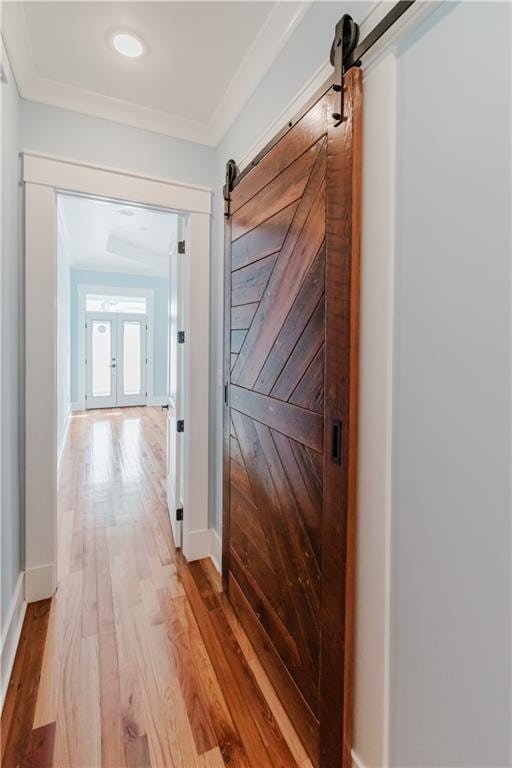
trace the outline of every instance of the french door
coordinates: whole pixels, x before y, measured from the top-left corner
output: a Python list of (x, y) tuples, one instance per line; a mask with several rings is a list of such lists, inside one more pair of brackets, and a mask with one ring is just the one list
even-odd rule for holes
[(86, 316), (87, 336), (86, 369), (86, 405), (87, 409), (142, 405), (146, 405), (146, 363), (147, 359), (146, 340), (146, 316), (141, 314), (101, 313), (88, 312)]
[(334, 121), (334, 92), (328, 90), (231, 190), (226, 230), (225, 382), (223, 575), (226, 590), (314, 764), (329, 768), (350, 764), (350, 698), (354, 504), (356, 444), (361, 94), (361, 72), (355, 68), (345, 76), (344, 121)]

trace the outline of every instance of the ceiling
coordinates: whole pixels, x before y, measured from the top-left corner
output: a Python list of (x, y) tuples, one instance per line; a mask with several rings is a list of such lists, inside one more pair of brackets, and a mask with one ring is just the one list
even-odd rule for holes
[[(255, 2), (248, 0), (229, 2), (173, 2), (44, 2), (8, 2), (3, 4), (2, 34), (22, 97), (208, 144), (216, 145), (270, 66), (309, 7), (310, 2)], [(132, 32), (141, 38), (147, 49), (140, 59), (127, 59), (114, 50), (110, 37), (117, 31)]]
[(168, 275), (169, 253), (176, 239), (176, 214), (148, 209), (131, 205), (68, 195), (59, 195), (58, 202), (59, 229), (62, 236), (66, 261), (73, 268), (147, 275)]

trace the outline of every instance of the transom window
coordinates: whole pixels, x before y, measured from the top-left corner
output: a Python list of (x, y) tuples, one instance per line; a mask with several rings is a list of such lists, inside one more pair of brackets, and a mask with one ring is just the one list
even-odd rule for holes
[(86, 294), (86, 312), (93, 312), (126, 313), (146, 314), (146, 297), (137, 297), (97, 294)]

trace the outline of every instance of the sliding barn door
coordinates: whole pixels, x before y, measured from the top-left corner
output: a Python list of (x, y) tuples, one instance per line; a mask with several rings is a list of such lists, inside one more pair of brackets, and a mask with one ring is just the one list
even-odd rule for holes
[(336, 768), (347, 759), (350, 735), (349, 676), (354, 494), (357, 374), (360, 121), (360, 70), (353, 70), (345, 77), (345, 120), (335, 127), (333, 92), (326, 93), (232, 189), (226, 229), (226, 379), (224, 501), (224, 580), (231, 600), (315, 765)]

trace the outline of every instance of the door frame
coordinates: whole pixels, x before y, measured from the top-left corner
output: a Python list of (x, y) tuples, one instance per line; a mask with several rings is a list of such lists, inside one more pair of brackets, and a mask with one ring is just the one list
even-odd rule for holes
[(211, 189), (77, 162), (37, 153), (22, 152), (22, 179), (24, 191), (25, 277), (25, 494), (25, 595), (28, 603), (49, 597), (56, 591), (57, 579), (57, 376), (56, 368), (57, 298), (57, 193), (72, 193), (184, 213), (187, 217), (187, 257), (184, 262), (184, 289), (185, 327), (189, 343), (185, 352), (184, 377), (188, 390), (184, 408), (186, 430), (185, 451), (185, 492), (186, 504), (183, 529), (183, 554), (190, 560), (208, 556), (211, 551), (211, 536), (208, 527), (208, 442), (205, 437), (209, 405), (209, 345), (203, 341), (209, 338), (209, 282)]
[(112, 295), (142, 297), (146, 299), (147, 335), (148, 362), (146, 368), (146, 375), (147, 405), (162, 405), (165, 401), (164, 397), (155, 398), (154, 393), (154, 289), (115, 287), (85, 283), (80, 283), (76, 286), (78, 298), (77, 306), (78, 318), (78, 400), (71, 404), (71, 411), (80, 411), (85, 410), (86, 376), (85, 362), (86, 336), (85, 322), (86, 318), (86, 297), (88, 293), (96, 293), (106, 295)]

